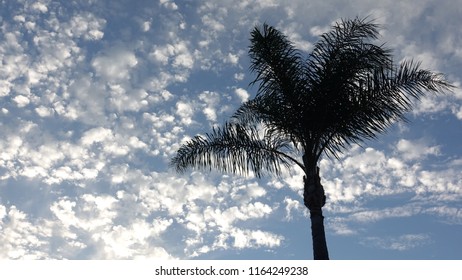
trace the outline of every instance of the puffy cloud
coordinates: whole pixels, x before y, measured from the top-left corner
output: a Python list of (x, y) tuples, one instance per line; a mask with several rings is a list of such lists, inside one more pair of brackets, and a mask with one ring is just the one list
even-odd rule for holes
[(249, 94), (245, 89), (240, 88), (236, 88), (235, 90), (235, 94), (240, 98), (242, 102), (246, 102), (249, 98), (250, 95)]
[(44, 117), (49, 117), (53, 115), (54, 114), (54, 110), (51, 108), (49, 108), (44, 106), (40, 106), (35, 109), (35, 110), (38, 115), (43, 118)]
[(424, 139), (422, 139), (415, 141), (411, 141), (406, 139), (402, 139), (397, 142), (396, 147), (397, 151), (401, 154), (401, 157), (405, 160), (414, 160), (421, 159), (429, 155), (437, 155), (441, 152), (439, 146), (429, 146)]
[[(77, 201), (72, 201), (65, 197), (51, 206), (51, 210), (61, 223), (60, 234), (68, 239), (68, 246), (74, 246), (73, 250), (91, 249), (88, 247), (95, 247), (96, 251), (88, 258), (106, 259), (161, 258), (167, 259), (173, 257), (160, 245), (147, 245), (154, 240), (158, 239), (161, 234), (166, 231), (172, 223), (172, 219), (163, 219), (165, 218), (153, 219), (150, 223), (145, 219), (136, 218), (136, 212), (132, 219), (125, 225), (117, 224), (116, 218), (124, 215), (124, 212), (118, 213), (118, 209), (115, 206), (119, 199), (125, 200), (124, 195), (119, 195), (117, 199), (110, 196), (97, 196), (86, 194), (81, 196), (81, 200)], [(129, 214), (134, 212), (126, 212), (128, 216), (132, 216)], [(68, 247), (67, 250), (72, 251)]]
[(170, 0), (160, 0), (160, 4), (164, 7), (170, 10), (177, 10), (178, 8), (178, 7), (175, 3), (174, 1)]
[(104, 244), (104, 258), (116, 259), (153, 258), (168, 259), (172, 257), (161, 247), (155, 247), (146, 249), (146, 244), (149, 240), (157, 237), (171, 225), (173, 221), (172, 219), (167, 220), (163, 219), (155, 220), (151, 223), (148, 223), (144, 220), (138, 220), (133, 221), (128, 227), (117, 225), (113, 227), (111, 231), (103, 232), (100, 237)]
[(205, 91), (199, 95), (199, 100), (204, 103), (203, 107), (203, 112), (208, 120), (212, 122), (216, 122), (217, 120), (217, 105), (218, 107), (221, 100), (220, 101), (220, 96), (219, 94), (215, 92)]
[(33, 9), (41, 12), (44, 13), (48, 12), (48, 10), (47, 6), (43, 3), (39, 1), (38, 1), (33, 4), (32, 4), (31, 8)]
[(1, 250), (0, 254), (0, 258), (5, 259), (45, 259), (49, 258), (48, 253), (46, 248), (49, 247), (49, 239), (52, 234), (51, 228), (46, 226), (42, 221), (36, 221), (35, 224), (30, 221), (28, 215), (22, 211), (18, 210), (15, 206), (6, 207), (0, 204), (0, 228), (2, 229), (0, 233), (0, 246)]
[(18, 106), (19, 107), (21, 108), (26, 106), (30, 103), (30, 99), (27, 97), (23, 95), (20, 95), (16, 96), (12, 99), (16, 102)]
[(104, 142), (113, 138), (113, 135), (111, 130), (106, 128), (100, 127), (98, 128), (94, 128), (85, 132), (81, 139), (82, 144), (86, 146), (87, 146), (91, 145), (95, 143)]
[(212, 17), (211, 15), (207, 14), (202, 17), (202, 23), (207, 27), (212, 30), (216, 32), (220, 32), (225, 30), (225, 26), (221, 23), (213, 18)]
[(130, 79), (130, 75), (131, 69), (137, 65), (138, 61), (134, 53), (130, 51), (118, 48), (111, 50), (106, 54), (97, 57), (93, 60), (92, 64), (97, 74), (101, 76), (109, 81), (113, 81), (126, 80)]
[(103, 30), (106, 24), (106, 20), (99, 18), (94, 15), (90, 13), (83, 13), (72, 17), (68, 23), (64, 25), (63, 29), (66, 34), (72, 37), (82, 37), (87, 40), (99, 40), (103, 38), (104, 34)]
[(276, 235), (275, 234), (258, 230), (240, 230), (238, 229), (231, 232), (230, 236), (234, 239), (233, 246), (240, 249), (247, 248), (257, 248), (263, 246), (271, 248), (276, 247), (280, 245), (284, 237)]
[(285, 218), (289, 221), (292, 220), (292, 216), (291, 214), (294, 209), (298, 211), (301, 206), (301, 203), (297, 200), (292, 199), (288, 197), (287, 196), (284, 200), (285, 205), (286, 203), (285, 211), (286, 209), (286, 214)]
[(195, 113), (194, 105), (190, 102), (184, 101), (178, 101), (176, 104), (176, 114), (181, 117), (181, 123), (185, 125), (189, 125), (193, 122), (192, 118), (194, 113)]
[(186, 41), (179, 41), (172, 44), (168, 44), (164, 46), (155, 46), (150, 56), (156, 61), (164, 65), (171, 63), (172, 66), (176, 68), (182, 68), (191, 69), (194, 65), (195, 60), (192, 54), (189, 50), (189, 43)]

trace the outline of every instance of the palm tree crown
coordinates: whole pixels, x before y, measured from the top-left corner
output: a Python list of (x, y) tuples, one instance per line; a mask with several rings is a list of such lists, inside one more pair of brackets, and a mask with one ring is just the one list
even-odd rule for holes
[(361, 19), (339, 21), (330, 32), (323, 35), (306, 59), (279, 30), (265, 24), (262, 29), (257, 27), (251, 32), (251, 44), (249, 53), (251, 60), (251, 71), (257, 74), (253, 84), (259, 83), (257, 96), (242, 105), (228, 123), (221, 128), (216, 128), (205, 137), (197, 136), (181, 147), (171, 162), (180, 172), (190, 167), (214, 168), (227, 172), (247, 173), (251, 171), (260, 176), (264, 170), (272, 173), (280, 171), (280, 164), (287, 166), (293, 163), (303, 165), (289, 154), (295, 149), (300, 149), (316, 162), (324, 152), (328, 155), (335, 156), (350, 144), (376, 137), (397, 120), (405, 120), (404, 114), (410, 110), (414, 100), (424, 95), (427, 91), (440, 92), (451, 87), (445, 80), (443, 74), (437, 74), (420, 68), (420, 64), (412, 61), (405, 61), (397, 67), (393, 63), (390, 50), (369, 41), (377, 38), (378, 26), (372, 22)]
[[(305, 171), (305, 204), (313, 214), (320, 213), (325, 201), (324, 191), (318, 177), (317, 163), (322, 154), (335, 158), (350, 144), (374, 138), (398, 120), (405, 120), (405, 113), (411, 109), (413, 102), (428, 92), (441, 92), (452, 87), (442, 75), (421, 68), (419, 62), (405, 61), (397, 66), (393, 63), (391, 50), (372, 42), (378, 38), (378, 25), (366, 19), (357, 18), (352, 20), (341, 20), (333, 26), (330, 32), (323, 34), (310, 54), (305, 56), (278, 30), (266, 24), (261, 27), (255, 27), (251, 33), (249, 54), (251, 61), (250, 70), (257, 75), (252, 84), (259, 85), (256, 97), (241, 105), (229, 121), (222, 127), (216, 128), (204, 136), (196, 136), (181, 147), (170, 163), (181, 173), (190, 167), (213, 168), (227, 172), (261, 175), (265, 172), (280, 174), (281, 168), (296, 164)], [(321, 199), (314, 206), (308, 202), (316, 191)]]

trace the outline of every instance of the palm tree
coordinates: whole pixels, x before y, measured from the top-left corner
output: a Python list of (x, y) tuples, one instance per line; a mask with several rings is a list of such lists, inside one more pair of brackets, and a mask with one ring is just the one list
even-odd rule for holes
[(179, 173), (191, 167), (210, 169), (214, 168), (224, 172), (247, 174), (252, 173), (259, 177), (266, 173), (280, 175), (283, 167), (299, 166), (304, 172), (304, 187), (303, 200), (310, 213), (314, 259), (329, 259), (325, 235), (322, 208), (327, 200), (319, 175), (318, 163), (322, 155), (338, 159), (339, 153), (352, 144), (375, 138), (398, 120), (405, 120), (405, 113), (409, 111), (416, 100), (427, 92), (442, 92), (452, 87), (441, 74), (421, 69), (420, 64), (413, 61), (405, 61), (396, 66), (392, 60), (391, 50), (372, 42), (378, 38), (378, 25), (367, 19), (342, 20), (333, 25), (330, 31), (322, 35), (310, 54), (304, 57), (280, 31), (266, 24), (261, 27), (255, 27), (251, 33), (249, 54), (251, 61), (250, 70), (257, 75), (252, 84), (258, 84), (258, 91), (254, 98), (242, 104), (228, 122), (204, 136), (196, 136), (181, 146), (171, 163)]

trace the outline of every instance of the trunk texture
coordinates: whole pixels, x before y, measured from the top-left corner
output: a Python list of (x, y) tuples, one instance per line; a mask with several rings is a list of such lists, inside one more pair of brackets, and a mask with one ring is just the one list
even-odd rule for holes
[(322, 208), (325, 204), (326, 200), (324, 189), (320, 182), (319, 169), (315, 163), (314, 168), (307, 168), (311, 166), (304, 156), (306, 171), (306, 175), (304, 178), (304, 204), (310, 211), (311, 226), (313, 247), (313, 255), (315, 260), (328, 260), (329, 258), (324, 227), (324, 218), (322, 214)]

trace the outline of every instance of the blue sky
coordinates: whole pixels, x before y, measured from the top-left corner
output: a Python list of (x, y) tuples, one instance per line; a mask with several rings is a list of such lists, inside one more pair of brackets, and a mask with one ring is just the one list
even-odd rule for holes
[[(445, 74), (454, 85), (460, 86), (462, 54), (462, 4), (459, 0), (366, 1), (247, 0), (159, 1), (128, 0), (104, 1), (0, 0), (0, 258), (7, 259), (312, 259), (309, 217), (301, 202), (302, 172), (295, 167), (278, 178), (269, 176), (261, 179), (194, 170), (178, 176), (167, 164), (181, 143), (224, 122), (242, 102), (253, 97), (257, 88), (247, 86), (254, 77), (249, 73), (247, 52), (250, 31), (257, 24), (267, 22), (284, 32), (300, 50), (309, 52), (319, 36), (338, 19), (370, 16), (383, 26), (380, 41), (393, 48), (396, 61), (412, 58), (421, 61), (423, 66)], [(462, 91), (457, 87), (451, 94), (423, 98), (408, 116), (410, 123), (397, 123), (385, 134), (361, 147), (349, 147), (337, 162), (323, 157), (320, 163), (322, 180), (328, 199), (325, 209), (327, 239), (332, 259), (462, 259), (462, 153), (460, 141), (462, 134)]]

